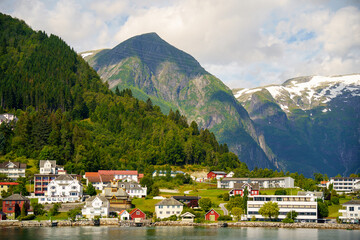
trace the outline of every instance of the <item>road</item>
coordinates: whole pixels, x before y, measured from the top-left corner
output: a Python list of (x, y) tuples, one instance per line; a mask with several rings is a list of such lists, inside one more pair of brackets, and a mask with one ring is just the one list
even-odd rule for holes
[(225, 204), (227, 203), (220, 203), (219, 205), (223, 212), (225, 216), (228, 215), (228, 211), (225, 207)]

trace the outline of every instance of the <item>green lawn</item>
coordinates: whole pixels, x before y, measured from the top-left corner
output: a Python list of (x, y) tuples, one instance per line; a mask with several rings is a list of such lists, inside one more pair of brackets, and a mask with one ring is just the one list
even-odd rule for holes
[(329, 214), (328, 218), (335, 218), (339, 216), (339, 212), (338, 211), (343, 208), (341, 204), (342, 204), (346, 202), (351, 200), (351, 197), (347, 196), (346, 198), (340, 198), (340, 204), (338, 205), (334, 205), (334, 204), (330, 206), (328, 206)]
[(58, 215), (54, 216), (53, 216), (50, 218), (49, 216), (41, 215), (43, 216), (38, 216), (34, 219), (37, 220), (51, 220), (49, 219), (54, 220), (67, 220), (68, 218), (67, 213), (65, 212), (60, 212)]
[(134, 199), (132, 200), (132, 204), (134, 204), (136, 208), (138, 208), (142, 210), (142, 211), (146, 211), (155, 212), (155, 204), (161, 201), (161, 200), (154, 199), (150, 199), (138, 198), (139, 199)]
[[(260, 195), (275, 195), (275, 191), (279, 189), (260, 189)], [(297, 195), (298, 191), (302, 191), (297, 188), (287, 188), (284, 190), (286, 190), (288, 195)], [(278, 188), (281, 189), (282, 191), (282, 188)]]

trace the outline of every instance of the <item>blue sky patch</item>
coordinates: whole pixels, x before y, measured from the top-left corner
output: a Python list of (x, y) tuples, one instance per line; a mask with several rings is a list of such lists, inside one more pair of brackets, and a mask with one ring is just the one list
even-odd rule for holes
[(289, 38), (288, 38), (286, 42), (289, 43), (291, 43), (305, 41), (315, 38), (316, 35), (315, 32), (309, 32), (304, 29), (303, 29), (299, 31), (294, 35), (293, 35)]

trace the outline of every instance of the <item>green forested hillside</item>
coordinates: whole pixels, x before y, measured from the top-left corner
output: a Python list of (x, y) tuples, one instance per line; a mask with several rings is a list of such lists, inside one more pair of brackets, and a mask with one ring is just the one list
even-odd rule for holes
[(168, 164), (173, 165), (198, 164), (220, 169), (228, 167), (235, 168), (241, 165), (236, 155), (229, 152), (226, 144), (219, 145), (214, 135), (207, 130), (200, 130), (194, 121), (189, 127), (186, 120), (179, 112), (170, 111), (169, 115), (162, 114), (159, 107), (153, 105), (151, 101), (140, 101), (132, 97), (131, 91), (124, 90), (115, 94), (109, 91), (107, 86), (101, 83), (99, 76), (63, 41), (52, 34), (49, 38), (44, 32), (34, 32), (22, 21), (0, 14), (0, 40), (1, 44), (0, 61), (1, 111), (15, 113), (19, 119), (17, 123), (5, 124), (0, 125), (0, 160), (55, 159), (58, 164), (63, 164), (69, 172), (76, 173), (101, 169), (135, 169), (142, 171), (146, 166), (154, 164)]

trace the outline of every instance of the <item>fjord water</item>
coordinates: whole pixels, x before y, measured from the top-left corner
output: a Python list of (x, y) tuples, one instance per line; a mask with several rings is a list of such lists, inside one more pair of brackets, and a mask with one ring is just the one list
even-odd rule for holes
[(259, 240), (276, 239), (285, 240), (289, 239), (294, 240), (322, 240), (338, 239), (345, 240), (360, 239), (360, 231), (354, 230), (342, 230), (306, 229), (248, 228), (213, 228), (191, 227), (144, 227), (142, 228), (128, 227), (58, 227), (52, 228), (46, 227), (40, 228), (0, 228), (0, 239), (5, 240), (28, 240), (37, 239), (66, 240), (99, 239), (103, 240), (112, 239), (127, 239), (131, 240), (144, 239), (168, 239), (175, 240), (186, 239), (227, 240), (240, 239)]

